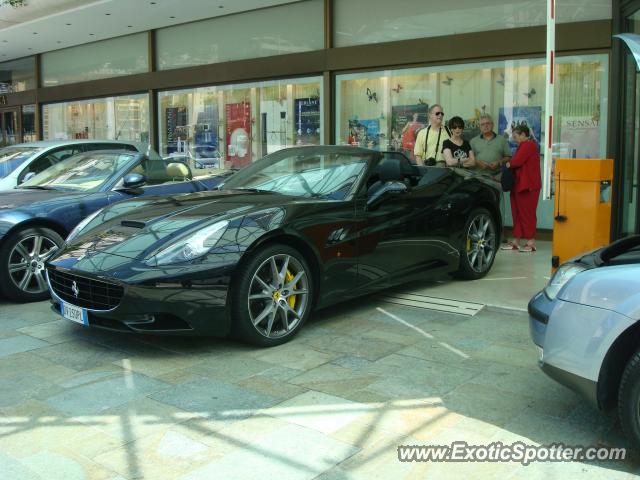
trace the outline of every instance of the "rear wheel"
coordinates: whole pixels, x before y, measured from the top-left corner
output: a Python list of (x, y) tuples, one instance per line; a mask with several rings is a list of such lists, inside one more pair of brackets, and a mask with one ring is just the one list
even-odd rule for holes
[(307, 262), (298, 251), (286, 245), (269, 245), (253, 254), (243, 266), (232, 293), (232, 321), (235, 335), (245, 341), (261, 346), (274, 346), (287, 342), (298, 332), (308, 317), (313, 303), (313, 279)]
[(640, 448), (640, 349), (631, 358), (626, 366), (621, 379), (618, 395), (618, 413), (621, 426), (626, 435), (634, 444), (636, 448)]
[(0, 289), (6, 298), (15, 301), (26, 302), (43, 300), (49, 298), (48, 290), (44, 270), (44, 263), (64, 242), (63, 238), (53, 230), (42, 227), (34, 227), (17, 231), (7, 238), (0, 249)]
[(478, 208), (473, 210), (469, 216), (465, 225), (463, 243), (460, 250), (460, 265), (457, 274), (460, 278), (469, 279), (478, 279), (484, 277), (490, 269), (494, 261), (497, 248), (496, 222), (490, 212), (484, 208)]

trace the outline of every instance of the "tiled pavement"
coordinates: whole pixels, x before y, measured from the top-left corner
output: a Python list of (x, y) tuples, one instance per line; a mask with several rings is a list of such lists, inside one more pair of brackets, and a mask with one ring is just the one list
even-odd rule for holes
[[(294, 341), (273, 349), (258, 349), (226, 340), (145, 337), (88, 330), (55, 317), (46, 302), (28, 305), (0, 304), (0, 479), (258, 479), (545, 478), (631, 478), (640, 471), (635, 459), (604, 463), (535, 463), (526, 467), (513, 463), (404, 463), (397, 460), (397, 445), (447, 444), (460, 439), (472, 444), (521, 441), (534, 444), (561, 442), (572, 445), (627, 446), (612, 418), (595, 412), (576, 395), (545, 377), (536, 366), (537, 354), (530, 341), (524, 312), (488, 306), (473, 318), (380, 302), (372, 297), (317, 313)], [(483, 281), (450, 285), (450, 292), (463, 288), (477, 292)]]

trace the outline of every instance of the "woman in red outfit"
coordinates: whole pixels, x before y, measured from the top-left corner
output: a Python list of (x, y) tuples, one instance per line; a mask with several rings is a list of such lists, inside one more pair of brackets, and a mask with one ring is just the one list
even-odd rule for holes
[[(510, 193), (511, 206), (513, 221), (513, 240), (502, 247), (504, 249), (520, 250), (522, 252), (535, 252), (536, 212), (541, 186), (540, 157), (537, 144), (529, 138), (530, 132), (528, 126), (520, 125), (513, 129), (512, 136), (518, 144), (518, 148), (510, 161), (506, 165), (514, 170), (515, 181)], [(521, 248), (519, 244), (521, 238), (527, 239), (525, 245)]]

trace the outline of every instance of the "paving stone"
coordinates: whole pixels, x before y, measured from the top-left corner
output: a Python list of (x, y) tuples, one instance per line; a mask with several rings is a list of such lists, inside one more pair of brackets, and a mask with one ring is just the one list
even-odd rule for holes
[(0, 339), (0, 358), (2, 358), (14, 354), (38, 349), (49, 346), (50, 344), (44, 341), (25, 335), (19, 335), (8, 338)]
[(263, 411), (263, 413), (291, 423), (314, 429), (327, 434), (332, 433), (342, 428), (371, 411), (370, 405), (353, 402), (342, 398), (313, 391), (309, 391)]
[(138, 398), (169, 388), (169, 386), (157, 380), (136, 373), (124, 372), (120, 377), (101, 380), (71, 388), (45, 399), (46, 403), (56, 408), (67, 415), (92, 415), (126, 403)]
[(180, 480), (193, 480), (217, 478), (246, 480), (272, 478), (282, 480), (295, 480), (312, 479), (357, 452), (356, 448), (328, 437), (317, 431), (296, 425), (289, 425), (275, 431), (250, 445), (247, 449), (236, 450), (202, 467), (196, 469), (180, 477)]
[(197, 435), (188, 432), (169, 429), (169, 430), (145, 437), (127, 444), (119, 448), (95, 457), (96, 462), (128, 479), (139, 479), (146, 478), (153, 479), (176, 478), (220, 456), (213, 448), (200, 441)]
[(258, 351), (253, 355), (259, 360), (281, 367), (302, 370), (308, 370), (329, 362), (340, 355), (336, 353), (322, 351), (318, 349), (309, 347), (308, 345), (296, 342), (292, 342), (280, 346)]
[(34, 354), (53, 362), (78, 371), (93, 368), (119, 360), (128, 356), (123, 352), (107, 348), (94, 343), (80, 340), (81, 341), (71, 341), (35, 350)]
[(371, 360), (375, 360), (384, 357), (401, 349), (402, 347), (396, 343), (360, 336), (336, 335), (330, 335), (315, 338), (308, 341), (307, 343), (316, 349), (323, 351), (334, 352), (356, 356)]
[(272, 368), (274, 364), (259, 360), (248, 355), (240, 353), (232, 353), (204, 359), (188, 369), (189, 373), (217, 380), (224, 381), (229, 383), (251, 377), (266, 371)]
[(232, 422), (249, 417), (259, 410), (267, 408), (279, 402), (279, 399), (234, 385), (213, 379), (201, 378), (173, 386), (161, 392), (151, 395), (153, 399), (179, 408), (191, 412), (196, 412), (204, 417), (208, 417), (225, 422)]

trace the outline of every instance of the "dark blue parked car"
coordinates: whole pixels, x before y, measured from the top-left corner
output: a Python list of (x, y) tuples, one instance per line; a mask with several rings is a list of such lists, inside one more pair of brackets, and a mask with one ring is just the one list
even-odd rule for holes
[(0, 292), (11, 301), (34, 301), (48, 298), (46, 279), (44, 273), (44, 261), (62, 245), (67, 235), (84, 219), (105, 206), (122, 200), (145, 196), (190, 193), (212, 189), (220, 180), (220, 176), (193, 180), (190, 169), (184, 164), (178, 162), (168, 163), (154, 153), (148, 156), (138, 152), (120, 150), (89, 152), (73, 156), (44, 171), (14, 190), (0, 193)]

